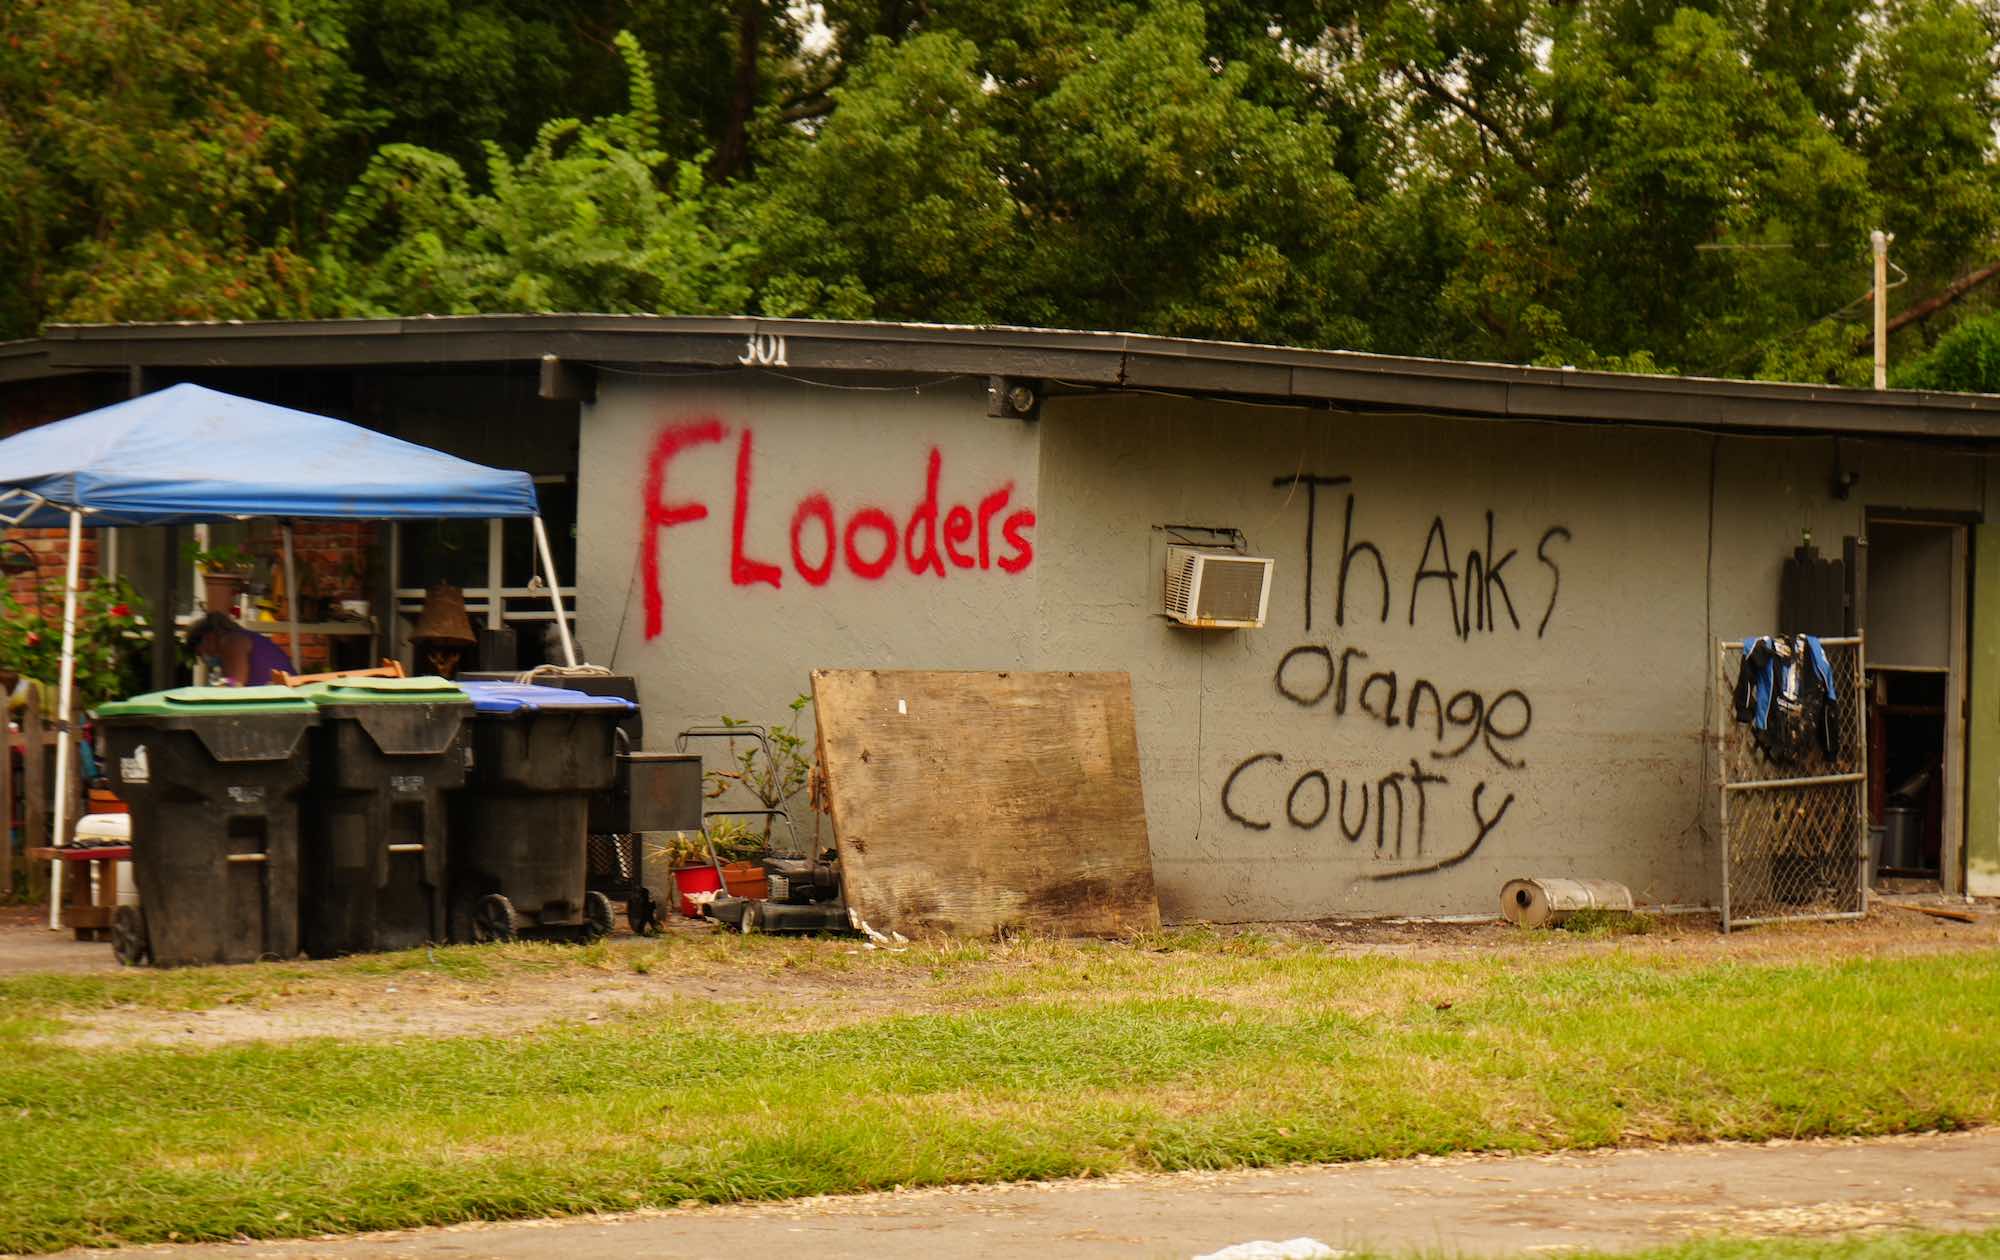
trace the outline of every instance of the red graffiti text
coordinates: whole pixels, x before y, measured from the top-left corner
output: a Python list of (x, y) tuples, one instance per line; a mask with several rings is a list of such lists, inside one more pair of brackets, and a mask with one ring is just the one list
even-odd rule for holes
[[(842, 509), (827, 491), (810, 492), (792, 505), (789, 516), (790, 571), (809, 587), (827, 586), (839, 568), (864, 581), (880, 581), (899, 571), (945, 579), (951, 571), (992, 570), (1011, 575), (1027, 570), (1034, 558), (1031, 532), (1037, 520), (1033, 509), (1013, 504), (1014, 483), (1006, 482), (970, 503), (946, 502), (941, 495), (943, 456), (935, 446), (928, 453), (921, 496), (905, 511), (867, 502)], [(689, 449), (724, 442), (730, 433), (719, 419), (704, 417), (663, 426), (654, 440), (646, 467), (640, 566), (644, 586), (645, 636), (650, 640), (663, 632), (665, 600), (659, 541), (665, 529), (706, 520), (710, 507), (698, 500), (669, 501), (669, 466)], [(755, 491), (757, 450), (751, 428), (739, 432), (735, 450), (729, 569), (732, 585), (783, 587), (786, 574), (777, 559), (752, 555), (746, 539), (753, 516), (763, 518)]]

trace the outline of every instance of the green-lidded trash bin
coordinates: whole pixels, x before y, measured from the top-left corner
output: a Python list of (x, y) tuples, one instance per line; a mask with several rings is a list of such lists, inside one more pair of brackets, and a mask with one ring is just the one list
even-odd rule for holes
[(314, 684), (298, 689), (318, 712), (303, 841), (302, 934), (305, 951), (315, 957), (407, 948), (447, 940), (447, 794), (463, 786), (466, 775), (466, 728), (473, 706), (458, 685), (438, 677), (347, 679)]
[(308, 734), (319, 716), (311, 702), (284, 686), (247, 688), (184, 688), (102, 705), (97, 712), (117, 793), (131, 808), (138, 907), (121, 907), (122, 923), (113, 924), (121, 961), (169, 966), (292, 958), (299, 952), (299, 799), (308, 779), (310, 748)]
[(615, 776), (614, 731), (635, 706), (626, 700), (558, 688), (509, 683), (468, 681), (461, 684), (473, 702), (472, 760), (466, 788), (453, 805), (451, 843), (452, 939), (487, 942), (521, 935), (593, 940), (613, 927), (612, 907), (603, 893), (586, 890), (586, 842), (591, 796), (610, 788)]

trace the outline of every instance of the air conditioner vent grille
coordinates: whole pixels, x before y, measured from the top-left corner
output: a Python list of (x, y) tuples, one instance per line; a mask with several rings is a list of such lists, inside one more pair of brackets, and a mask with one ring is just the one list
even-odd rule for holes
[(1201, 620), (1259, 620), (1267, 564), (1260, 560), (1244, 560), (1210, 557), (1205, 562), (1196, 615)]
[(1273, 561), (1267, 559), (1179, 546), (1169, 546), (1163, 588), (1164, 613), (1182, 625), (1206, 628), (1259, 628), (1265, 619)]
[(1175, 548), (1182, 553), (1177, 557), (1170, 552), (1166, 578), (1165, 598), (1168, 611), (1183, 610), (1192, 613), (1196, 575), (1201, 561), (1198, 553)]

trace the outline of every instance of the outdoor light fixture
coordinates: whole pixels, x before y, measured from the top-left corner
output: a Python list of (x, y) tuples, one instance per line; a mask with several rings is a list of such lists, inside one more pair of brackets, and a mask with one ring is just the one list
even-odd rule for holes
[(1836, 439), (1834, 445), (1834, 468), (1830, 486), (1831, 496), (1837, 500), (1847, 500), (1853, 487), (1861, 478), (1861, 472), (1845, 466), (1839, 441)]
[(1028, 378), (1001, 376), (989, 377), (989, 404), (987, 413), (990, 417), (1029, 420), (1037, 419), (1042, 396), (1038, 381)]
[(0, 574), (14, 576), (39, 572), (39, 559), (26, 543), (18, 539), (0, 540)]

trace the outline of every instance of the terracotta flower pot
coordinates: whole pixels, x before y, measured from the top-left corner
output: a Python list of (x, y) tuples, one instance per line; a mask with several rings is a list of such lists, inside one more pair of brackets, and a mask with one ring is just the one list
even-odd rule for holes
[(248, 574), (234, 571), (219, 572), (203, 572), (202, 577), (204, 593), (203, 606), (211, 612), (233, 613), (238, 599), (248, 582)]
[(752, 900), (763, 900), (768, 898), (769, 893), (767, 873), (762, 866), (751, 862), (738, 860), (725, 865), (722, 874), (729, 895)]

